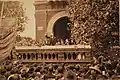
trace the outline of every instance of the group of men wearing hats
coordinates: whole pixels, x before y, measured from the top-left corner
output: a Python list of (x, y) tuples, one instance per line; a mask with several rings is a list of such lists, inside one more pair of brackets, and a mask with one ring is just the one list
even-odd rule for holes
[[(7, 61), (3, 63), (1, 63), (0, 68), (0, 80), (2, 79), (3, 80), (82, 80), (86, 79), (91, 80), (104, 80), (112, 78), (112, 79), (117, 78), (119, 80), (118, 78), (120, 78), (118, 75), (120, 75), (120, 62), (118, 60), (114, 59), (112, 59), (108, 57), (99, 56), (97, 59), (94, 58), (92, 63), (84, 65), (85, 64), (69, 63), (53, 63), (55, 64), (49, 63), (25, 63), (25, 64), (18, 61)], [(7, 79), (4, 79), (5, 78)]]

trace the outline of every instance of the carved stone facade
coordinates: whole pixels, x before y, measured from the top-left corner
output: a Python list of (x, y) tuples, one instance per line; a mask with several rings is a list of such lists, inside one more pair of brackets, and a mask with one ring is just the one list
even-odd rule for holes
[(42, 39), (44, 39), (46, 34), (47, 35), (49, 35), (47, 36), (53, 35), (53, 27), (55, 22), (59, 19), (63, 17), (68, 16), (67, 12), (66, 11), (67, 4), (67, 0), (36, 0), (34, 4), (35, 8), (35, 13), (36, 27), (36, 38), (37, 40)]

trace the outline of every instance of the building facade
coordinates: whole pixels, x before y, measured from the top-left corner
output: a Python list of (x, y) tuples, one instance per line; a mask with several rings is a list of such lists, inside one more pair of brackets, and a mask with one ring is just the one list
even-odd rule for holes
[[(68, 16), (67, 18), (68, 15), (67, 10), (68, 0), (35, 0), (34, 7), (35, 5), (35, 12), (36, 28), (36, 40), (40, 41), (38, 40), (41, 39), (45, 39), (45, 35), (50, 36), (52, 35), (53, 36), (60, 38), (67, 38), (68, 33), (67, 32), (65, 28), (66, 28), (68, 20)], [(114, 45), (113, 46), (117, 45), (117, 47), (120, 43), (120, 38), (119, 33), (120, 35), (119, 27), (119, 25), (117, 30), (115, 29), (113, 29), (112, 33)]]
[[(34, 4), (35, 8), (35, 12), (36, 28), (36, 38), (37, 40), (41, 39), (45, 39), (45, 35), (49, 36), (54, 35), (56, 35), (53, 33), (58, 32), (55, 34), (59, 35), (65, 32), (64, 30), (63, 32), (58, 30), (59, 31), (55, 31), (54, 26), (62, 25), (62, 23), (64, 27), (65, 26), (64, 23), (64, 21), (67, 21), (67, 18), (68, 14), (66, 10), (67, 10), (67, 0), (36, 0)], [(60, 30), (60, 27), (59, 28)]]

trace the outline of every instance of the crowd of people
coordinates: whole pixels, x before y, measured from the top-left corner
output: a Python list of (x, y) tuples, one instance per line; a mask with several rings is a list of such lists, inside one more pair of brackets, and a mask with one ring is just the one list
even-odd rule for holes
[(45, 36), (45, 39), (39, 39), (39, 41), (33, 39), (29, 37), (22, 37), (19, 35), (17, 35), (16, 40), (16, 46), (39, 46), (50, 45), (54, 46), (55, 45), (71, 45), (80, 44), (78, 43), (87, 45), (89, 44), (84, 41), (77, 41), (73, 39), (68, 38), (70, 39), (66, 38), (62, 39), (63, 38), (58, 38), (51, 36), (47, 37), (49, 36)]
[(29, 37), (21, 37), (19, 34), (16, 38), (16, 46), (41, 46), (43, 44), (43, 40), (37, 41)]
[(66, 39), (62, 39), (52, 38), (51, 37), (47, 38), (44, 40), (40, 39), (39, 41), (33, 40), (32, 38), (28, 37), (22, 37), (19, 35), (18, 34), (16, 41), (16, 46), (37, 46), (50, 45), (72, 45), (76, 44), (75, 40)]
[(53, 38), (49, 38), (45, 40), (45, 44), (48, 45), (66, 45), (75, 44), (75, 42), (71, 41), (73, 40), (65, 39), (66, 40)]
[(44, 44), (47, 45), (69, 45), (82, 44), (89, 45), (89, 43), (84, 42), (86, 41), (81, 41), (70, 38), (61, 38), (53, 37), (49, 36), (51, 37), (46, 37), (45, 41), (44, 39)]
[(118, 80), (120, 79), (119, 74), (120, 76), (120, 60), (118, 59), (112, 58), (108, 56), (109, 57), (98, 56), (100, 57), (93, 57), (93, 62), (89, 63), (90, 64), (72, 63), (22, 63), (21, 61), (13, 60), (6, 60), (0, 63), (0, 80)]

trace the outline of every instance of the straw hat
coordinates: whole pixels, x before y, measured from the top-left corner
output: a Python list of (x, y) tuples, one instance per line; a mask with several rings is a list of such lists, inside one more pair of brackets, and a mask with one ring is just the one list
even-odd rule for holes
[(10, 78), (19, 78), (19, 75), (17, 74), (13, 74), (9, 76), (7, 80), (10, 80)]
[(28, 72), (29, 70), (29, 68), (25, 67), (24, 66), (21, 70), (21, 74), (23, 72)]
[(89, 68), (97, 71), (101, 73), (101, 71), (97, 65), (96, 64), (93, 68), (92, 66), (90, 67)]

